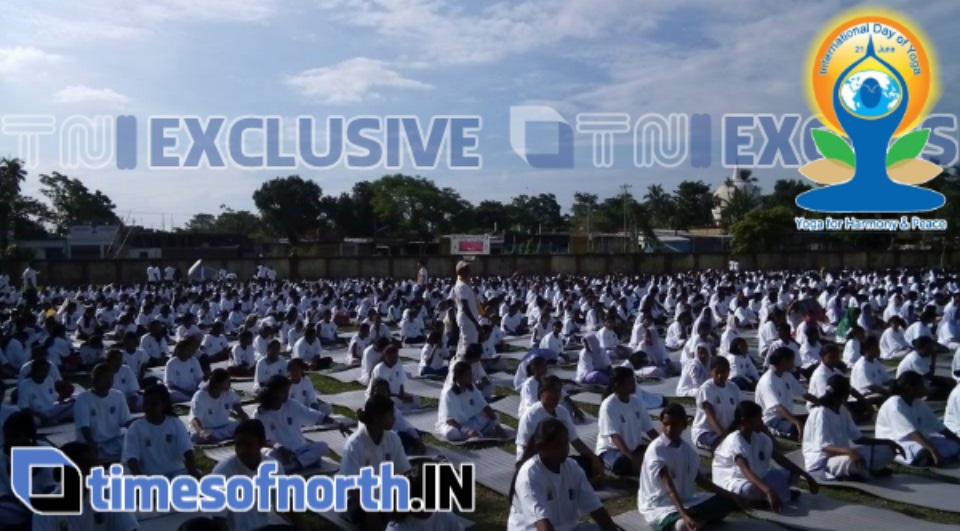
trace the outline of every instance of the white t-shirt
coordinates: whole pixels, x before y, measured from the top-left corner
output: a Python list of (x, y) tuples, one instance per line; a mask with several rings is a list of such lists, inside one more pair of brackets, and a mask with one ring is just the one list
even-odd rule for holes
[(209, 394), (209, 387), (196, 392), (191, 401), (189, 424), (192, 432), (192, 420), (197, 417), (204, 429), (218, 428), (229, 424), (231, 419), (230, 415), (235, 405), (240, 404), (240, 398), (231, 388), (215, 399)]
[(321, 345), (320, 340), (315, 338), (313, 342), (311, 343), (307, 341), (306, 337), (302, 337), (296, 342), (293, 348), (292, 357), (303, 359), (309, 362), (316, 360), (322, 356), (323, 352)]
[(135, 421), (129, 427), (125, 436), (121, 461), (125, 463), (132, 459), (137, 459), (140, 465), (141, 472), (146, 475), (167, 475), (184, 469), (184, 453), (194, 450), (186, 428), (177, 417), (167, 416), (159, 426), (143, 418)]
[(361, 373), (358, 379), (361, 384), (365, 385), (369, 384), (370, 379), (370, 375), (375, 367), (380, 361), (384, 353), (376, 349), (375, 345), (369, 345), (363, 352), (361, 360)]
[(702, 502), (708, 498), (708, 494), (696, 491), (695, 482), (699, 472), (699, 455), (691, 444), (682, 440), (675, 446), (671, 445), (671, 441), (662, 434), (651, 443), (645, 453), (640, 473), (638, 497), (638, 509), (640, 513), (649, 524), (656, 524), (672, 513), (677, 511), (660, 478), (661, 471), (668, 470), (681, 502), (687, 508)]
[(851, 338), (846, 341), (842, 357), (843, 362), (849, 366), (853, 366), (861, 357), (861, 344), (859, 339)]
[(568, 434), (568, 439), (572, 442), (579, 438), (576, 427), (571, 414), (567, 408), (558, 405), (555, 410), (556, 415), (551, 415), (545, 408), (541, 402), (537, 402), (529, 407), (519, 421), (518, 428), (515, 440), (518, 460), (522, 457), (525, 445), (534, 434), (537, 428), (542, 421), (553, 418), (560, 420), (566, 427)]
[(229, 341), (223, 335), (217, 336), (206, 334), (203, 339), (200, 346), (200, 352), (207, 355), (212, 355), (220, 353), (229, 346)]
[(261, 420), (265, 427), (268, 441), (279, 444), (293, 452), (309, 443), (301, 431), (303, 427), (316, 425), (322, 421), (325, 416), (322, 412), (308, 408), (296, 401), (288, 400), (277, 410), (270, 410), (258, 409), (255, 415), (256, 419)]
[(434, 370), (438, 370), (446, 366), (446, 359), (448, 356), (448, 352), (442, 345), (433, 345), (425, 344), (422, 348), (418, 367), (421, 372), (424, 368), (429, 367)]
[[(272, 524), (270, 517), (272, 512), (261, 512), (255, 509), (241, 513), (227, 511), (219, 516), (224, 517), (227, 521), (227, 527), (232, 531), (253, 531)], [(212, 471), (213, 474), (221, 475), (227, 478), (238, 476), (255, 477), (258, 470), (250, 470), (235, 454), (217, 464)], [(276, 462), (276, 461), (266, 456), (261, 456), (261, 462)], [(277, 463), (277, 473), (282, 473), (284, 467)]]
[(930, 370), (930, 358), (926, 358), (922, 356), (916, 351), (912, 351), (904, 357), (898, 365), (896, 373), (897, 377), (908, 371), (912, 371), (924, 376), (928, 374)]
[(290, 392), (288, 396), (290, 400), (294, 400), (309, 408), (314, 404), (318, 403), (318, 399), (315, 388), (311, 379), (305, 376), (298, 382), (296, 383), (291, 382)]
[(960, 433), (960, 385), (954, 387), (948, 398), (943, 422), (945, 427), (956, 433)]
[(378, 476), (380, 464), (387, 462), (393, 463), (395, 475), (403, 474), (409, 471), (411, 467), (399, 436), (392, 430), (385, 431), (379, 445), (372, 440), (365, 425), (361, 423), (355, 431), (347, 438), (344, 448), (338, 474), (343, 475), (357, 475), (363, 467), (374, 467), (374, 471)]
[(230, 366), (238, 366), (245, 365), (249, 367), (255, 366), (257, 362), (256, 357), (256, 352), (251, 344), (244, 347), (238, 343), (231, 350)]
[(727, 435), (714, 452), (712, 467), (712, 479), (715, 484), (727, 490), (737, 492), (742, 487), (750, 482), (742, 472), (736, 461), (736, 457), (742, 457), (747, 460), (750, 470), (763, 479), (771, 467), (773, 448), (773, 441), (765, 433), (753, 433), (749, 441), (737, 430)]
[(196, 391), (203, 380), (203, 372), (199, 362), (195, 357), (191, 357), (186, 360), (182, 360), (174, 356), (167, 362), (164, 375), (164, 383), (169, 389), (175, 387), (188, 390), (192, 392)]
[(709, 371), (705, 365), (699, 359), (696, 358), (686, 361), (682, 369), (680, 378), (677, 385), (677, 396), (696, 396), (699, 389), (709, 378)]
[(703, 407), (703, 403), (711, 403), (715, 417), (720, 424), (728, 429), (732, 426), (736, 409), (740, 402), (740, 391), (736, 384), (728, 380), (724, 387), (718, 387), (712, 379), (708, 379), (697, 391), (696, 400), (697, 409), (692, 428), (692, 438), (695, 442), (704, 432), (714, 432)]
[(876, 423), (876, 439), (888, 439), (896, 441), (907, 441), (911, 433), (918, 431), (924, 435), (940, 432), (945, 428), (924, 400), (913, 400), (912, 404), (908, 404), (901, 396), (892, 396), (885, 401), (878, 412)]
[(775, 406), (780, 405), (792, 412), (794, 408), (794, 399), (802, 396), (804, 392), (802, 387), (792, 373), (784, 372), (781, 376), (777, 376), (773, 370), (768, 370), (761, 378), (756, 386), (755, 400), (763, 409), (763, 419), (765, 423), (770, 423), (779, 417)]
[(18, 388), (18, 396), (17, 405), (20, 409), (24, 409), (28, 408), (35, 411), (43, 412), (54, 406), (59, 396), (55, 389), (55, 383), (53, 377), (48, 375), (42, 382), (37, 383), (31, 378), (26, 378), (20, 381)]
[[(830, 368), (822, 363), (814, 370), (811, 376), (808, 387), (808, 392), (813, 396), (819, 398), (824, 395), (828, 386), (829, 379), (835, 375), (844, 376), (843, 372), (835, 368)], [(813, 404), (808, 402), (807, 405), (808, 409), (813, 407)]]
[(628, 449), (635, 450), (648, 437), (648, 433), (654, 429), (649, 413), (641, 400), (635, 395), (631, 394), (628, 401), (624, 403), (615, 394), (611, 394), (601, 404), (598, 417), (599, 428), (595, 451), (598, 456), (608, 450), (616, 450), (617, 448), (613, 442), (613, 435), (620, 435)]
[(828, 446), (834, 446), (842, 448), (850, 448), (855, 440), (861, 439), (862, 433), (856, 425), (846, 407), (842, 406), (838, 413), (829, 408), (820, 406), (811, 409), (804, 428), (802, 445), (805, 467), (808, 471), (823, 468), (830, 456), (822, 450)]
[(124, 363), (133, 371), (134, 375), (139, 376), (144, 365), (150, 360), (150, 356), (140, 348), (137, 348), (133, 353), (123, 350)]
[(507, 528), (511, 530), (533, 531), (537, 529), (536, 522), (547, 519), (556, 531), (572, 531), (577, 527), (580, 516), (600, 509), (602, 505), (581, 467), (573, 459), (568, 459), (561, 465), (559, 473), (554, 473), (543, 464), (538, 456), (534, 456), (520, 467), (515, 486), (515, 497), (512, 503)]
[(876, 385), (884, 385), (890, 380), (890, 376), (884, 364), (878, 360), (869, 361), (865, 356), (859, 359), (853, 366), (851, 373), (851, 386), (858, 391), (862, 393), (870, 393), (869, 387)]
[(278, 357), (277, 361), (271, 362), (265, 357), (259, 360), (256, 365), (254, 379), (255, 389), (258, 390), (264, 386), (273, 375), (287, 375), (286, 368), (287, 363), (285, 359)]
[(140, 349), (146, 353), (151, 358), (160, 358), (165, 357), (168, 353), (168, 347), (166, 339), (162, 336), (158, 339), (149, 334), (145, 334), (141, 339), (140, 345)]
[(451, 419), (461, 424), (484, 411), (487, 405), (482, 393), (479, 389), (474, 386), (470, 389), (463, 389), (458, 393), (455, 386), (444, 387), (441, 395), (438, 413), (437, 429), (440, 433)]
[(474, 319), (479, 319), (480, 315), (475, 292), (469, 284), (461, 280), (457, 280), (453, 292), (454, 299), (458, 302), (457, 311), (457, 322), (458, 326), (463, 327), (466, 323), (473, 327), (473, 323), (466, 316), (464, 312), (464, 307), (469, 310)]
[(391, 395), (399, 395), (402, 388), (406, 383), (407, 379), (406, 371), (399, 362), (395, 363), (393, 367), (388, 367), (385, 362), (380, 362), (374, 368), (370, 376), (368, 388), (366, 394), (368, 398), (372, 395), (372, 386), (374, 381), (378, 379), (383, 379), (387, 381), (389, 385)]
[(77, 397), (74, 410), (77, 440), (86, 441), (81, 432), (81, 428), (90, 428), (94, 441), (98, 443), (119, 437), (123, 434), (123, 425), (131, 419), (125, 396), (119, 391), (111, 389), (105, 398), (98, 396), (91, 390), (82, 391)]

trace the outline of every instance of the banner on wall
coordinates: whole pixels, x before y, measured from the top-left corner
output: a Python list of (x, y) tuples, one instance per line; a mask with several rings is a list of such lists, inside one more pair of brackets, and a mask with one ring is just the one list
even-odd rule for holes
[(450, 235), (450, 254), (459, 255), (486, 255), (490, 254), (490, 235)]

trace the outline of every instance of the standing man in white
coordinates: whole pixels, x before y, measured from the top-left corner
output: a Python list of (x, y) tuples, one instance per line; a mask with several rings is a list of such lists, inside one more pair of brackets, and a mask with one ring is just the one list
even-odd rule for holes
[(460, 330), (457, 354), (461, 356), (465, 354), (469, 345), (479, 343), (479, 309), (475, 291), (469, 283), (470, 269), (470, 263), (465, 261), (459, 261), (456, 266), (457, 281), (453, 289), (453, 298), (457, 305), (457, 324)]
[(429, 274), (426, 266), (424, 262), (419, 262), (419, 267), (417, 273), (416, 282), (421, 288), (425, 288), (429, 280)]
[(30, 261), (22, 274), (22, 293), (24, 298), (30, 307), (36, 306), (37, 301), (37, 279), (38, 271), (32, 267), (34, 262)]

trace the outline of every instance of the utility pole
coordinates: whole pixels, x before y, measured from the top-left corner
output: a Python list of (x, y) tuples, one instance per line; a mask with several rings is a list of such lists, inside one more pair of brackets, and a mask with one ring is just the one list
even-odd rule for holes
[(633, 186), (626, 184), (620, 186), (621, 193), (623, 200), (623, 222), (624, 244), (624, 252), (628, 251), (627, 250), (627, 239), (628, 221), (627, 223), (628, 215), (628, 203), (629, 191)]

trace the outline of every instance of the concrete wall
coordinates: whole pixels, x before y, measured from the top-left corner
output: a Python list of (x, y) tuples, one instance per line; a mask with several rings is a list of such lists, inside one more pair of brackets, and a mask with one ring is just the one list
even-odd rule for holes
[[(860, 252), (791, 253), (762, 253), (732, 257), (720, 254), (544, 255), (501, 255), (477, 257), (473, 274), (508, 276), (518, 272), (524, 274), (554, 274), (600, 276), (607, 274), (664, 274), (691, 270), (726, 269), (731, 257), (739, 260), (743, 269), (807, 270), (811, 269), (925, 267), (960, 267), (960, 252), (947, 253), (901, 252)], [(379, 277), (414, 278), (419, 262), (424, 261), (433, 276), (451, 276), (458, 258), (453, 256), (405, 257), (337, 257), (269, 258), (261, 261), (275, 268), (281, 278), (314, 278)], [(185, 274), (193, 260), (159, 260), (120, 259), (116, 260), (58, 260), (36, 261), (35, 266), (40, 272), (40, 284), (69, 285), (118, 283), (139, 283), (145, 281), (145, 268), (153, 262), (163, 266), (173, 263)], [(258, 261), (254, 259), (221, 259), (204, 261), (211, 268), (225, 268), (243, 278), (252, 277)], [(17, 283), (25, 264), (6, 263), (0, 266)]]

